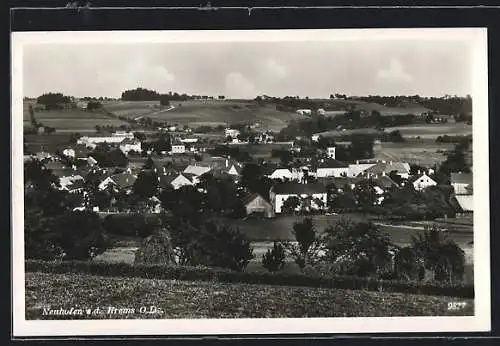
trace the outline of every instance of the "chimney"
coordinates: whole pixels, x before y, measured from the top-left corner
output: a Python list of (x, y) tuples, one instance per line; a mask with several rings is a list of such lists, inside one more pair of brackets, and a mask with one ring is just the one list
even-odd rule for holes
[(359, 165), (359, 160), (356, 160), (356, 164)]
[(382, 176), (386, 176), (386, 172), (384, 170), (382, 173)]
[(417, 174), (420, 175), (421, 174), (421, 170), (418, 170)]
[(228, 159), (226, 159), (225, 162), (225, 166), (227, 169), (228, 165)]

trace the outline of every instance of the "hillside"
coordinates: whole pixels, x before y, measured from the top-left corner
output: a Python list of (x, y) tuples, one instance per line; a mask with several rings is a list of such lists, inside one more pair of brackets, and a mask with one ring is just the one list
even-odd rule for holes
[(111, 102), (104, 105), (106, 110), (118, 116), (125, 116), (132, 119), (145, 116), (154, 120), (189, 126), (194, 128), (205, 125), (212, 126), (216, 126), (221, 125), (225, 126), (233, 124), (242, 123), (253, 125), (258, 124), (260, 129), (264, 130), (279, 131), (290, 122), (288, 121), (306, 118), (293, 112), (286, 112), (278, 111), (274, 105), (260, 105), (251, 100), (191, 100), (189, 101), (172, 101), (171, 107), (161, 107), (158, 102), (141, 101), (133, 102), (121, 101)]
[[(26, 272), (26, 319), (99, 318), (162, 318), (242, 318), (355, 317), (473, 315), (473, 300), (459, 299), (467, 302), (466, 308), (458, 311), (448, 311), (448, 302), (457, 300), (452, 298), (409, 294), (297, 287), (288, 287), (246, 284), (231, 284), (211, 282), (196, 282), (131, 278), (117, 278), (103, 277), (80, 274), (52, 274), (33, 272)], [(43, 308), (53, 309), (86, 308), (106, 310), (110, 307), (129, 309), (123, 314), (108, 314), (73, 316), (42, 316)], [(149, 307), (153, 306), (164, 313), (145, 314), (137, 313), (141, 306)]]

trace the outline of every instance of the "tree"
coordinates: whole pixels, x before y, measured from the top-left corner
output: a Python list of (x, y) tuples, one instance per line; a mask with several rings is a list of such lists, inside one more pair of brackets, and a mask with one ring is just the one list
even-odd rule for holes
[(377, 194), (373, 182), (369, 180), (362, 180), (354, 187), (353, 193), (359, 206), (366, 209), (372, 207), (376, 203), (377, 199)]
[(463, 276), (465, 263), (465, 256), (463, 250), (454, 242), (448, 238), (446, 234), (438, 229), (436, 225), (426, 228), (423, 232), (412, 238), (411, 245), (416, 254), (417, 258), (421, 259), (425, 268), (434, 272), (434, 279), (438, 281), (443, 281), (454, 282), (461, 281)]
[(375, 275), (379, 276), (387, 272), (391, 262), (391, 252), (392, 245), (387, 235), (382, 233), (376, 225), (371, 222), (354, 223), (350, 221), (342, 219), (334, 226), (328, 227), (325, 231), (325, 238), (326, 248), (325, 259), (336, 267), (336, 271), (341, 274), (361, 276)]
[(279, 270), (283, 268), (285, 263), (285, 249), (281, 243), (274, 241), (272, 249), (268, 249), (266, 253), (262, 257), (262, 261), (263, 267), (267, 269), (270, 272), (274, 272)]
[(33, 106), (30, 103), (29, 108), (30, 121), (34, 129), (38, 128), (39, 125), (35, 117), (34, 112)]
[(301, 201), (299, 197), (295, 196), (290, 196), (283, 202), (282, 209), (283, 212), (286, 213), (290, 214), (295, 212), (298, 207), (301, 206)]
[(292, 232), (294, 235), (296, 243), (291, 243), (289, 242), (285, 243), (285, 247), (289, 252), (301, 270), (302, 270), (308, 265), (316, 265), (321, 259), (320, 253), (323, 246), (323, 241), (316, 229), (311, 218), (304, 218), (303, 221), (294, 223)]
[(39, 219), (40, 222), (36, 225), (31, 223), (32, 218), (30, 214), (30, 222), (25, 230), (26, 240), (27, 257), (49, 259), (61, 258), (69, 260), (75, 259), (80, 260), (85, 260), (93, 257), (105, 251), (109, 244), (108, 239), (102, 228), (100, 217), (94, 213), (85, 211), (83, 212), (67, 212), (59, 216)]
[(133, 190), (134, 194), (144, 199), (149, 198), (155, 195), (157, 191), (158, 187), (158, 179), (156, 175), (151, 172), (143, 171), (139, 173), (139, 174), (133, 186)]
[(419, 262), (417, 255), (412, 247), (408, 246), (401, 249), (396, 253), (394, 261), (394, 271), (397, 278), (407, 280), (424, 279), (421, 277), (422, 267)]

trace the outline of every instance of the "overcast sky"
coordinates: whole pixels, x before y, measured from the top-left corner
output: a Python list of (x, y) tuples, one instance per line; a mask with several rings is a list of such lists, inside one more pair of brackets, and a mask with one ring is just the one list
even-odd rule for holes
[(25, 96), (34, 97), (46, 92), (59, 92), (76, 97), (91, 96), (119, 97), (124, 90), (139, 87), (153, 89), (161, 93), (173, 92), (216, 96), (223, 95), (229, 98), (253, 98), (257, 95), (327, 97), (332, 93), (340, 93), (350, 95), (403, 95), (442, 96), (446, 94), (464, 96), (472, 93), (471, 67), (471, 50), (465, 42), (412, 40), (398, 41), (358, 41), (341, 42), (255, 42), (233, 43), (222, 42), (212, 43), (98, 44), (32, 44), (25, 46), (23, 56), (24, 60), (23, 85)]

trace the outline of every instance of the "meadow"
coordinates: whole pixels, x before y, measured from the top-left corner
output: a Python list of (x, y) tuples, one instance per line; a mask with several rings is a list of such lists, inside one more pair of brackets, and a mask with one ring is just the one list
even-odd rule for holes
[[(186, 281), (137, 278), (107, 277), (68, 273), (61, 274), (34, 272), (26, 272), (25, 296), (26, 320), (47, 319), (132, 319), (217, 318), (289, 318), (312, 317), (366, 317), (389, 316), (429, 316), (474, 315), (474, 301), (470, 299), (459, 299), (467, 303), (464, 309), (456, 311), (448, 311), (448, 302), (457, 300), (451, 297), (356, 290), (264, 285), (202, 281)], [(84, 310), (83, 316), (51, 316), (43, 315), (44, 308), (68, 309), (71, 307)], [(108, 307), (129, 308), (121, 314), (108, 314)], [(103, 312), (95, 315), (86, 315), (85, 310), (98, 308)], [(155, 313), (139, 313), (142, 306)], [(156, 309), (148, 309), (153, 304)]]
[(413, 137), (419, 137), (422, 139), (435, 139), (439, 136), (445, 135), (452, 136), (463, 136), (472, 135), (472, 126), (462, 122), (457, 123), (433, 124), (408, 125), (404, 126), (391, 127), (384, 129), (389, 132), (396, 130), (399, 130), (404, 137), (412, 138)]

